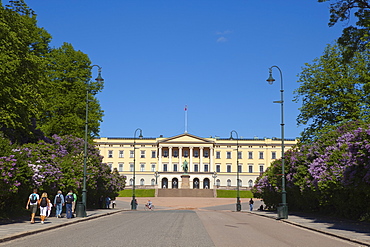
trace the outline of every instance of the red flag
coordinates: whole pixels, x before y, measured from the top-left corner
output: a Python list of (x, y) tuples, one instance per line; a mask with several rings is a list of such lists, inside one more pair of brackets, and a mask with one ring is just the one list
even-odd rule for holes
[(184, 110), (187, 111), (187, 106), (186, 104)]

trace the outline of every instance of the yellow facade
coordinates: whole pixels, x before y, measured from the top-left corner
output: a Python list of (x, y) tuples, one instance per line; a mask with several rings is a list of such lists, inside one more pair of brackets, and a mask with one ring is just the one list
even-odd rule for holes
[[(94, 140), (103, 157), (103, 162), (108, 164), (112, 170), (116, 168), (120, 174), (127, 176), (127, 187), (131, 187), (133, 182), (134, 168), (135, 163), (135, 184), (137, 188), (154, 188), (156, 184), (161, 188), (181, 188), (181, 177), (184, 173), (183, 166), (184, 162), (188, 164), (188, 173), (190, 177), (190, 188), (211, 189), (215, 187), (227, 189), (236, 187), (237, 176), (239, 175), (239, 189), (246, 189), (252, 187), (257, 177), (269, 167), (272, 161), (281, 157), (281, 139), (237, 139), (214, 138), (203, 138), (186, 133), (180, 135), (168, 138), (163, 137), (155, 138), (100, 138)], [(297, 142), (293, 139), (284, 139), (285, 151), (289, 149)], [(239, 173), (237, 169), (237, 162), (239, 166)]]

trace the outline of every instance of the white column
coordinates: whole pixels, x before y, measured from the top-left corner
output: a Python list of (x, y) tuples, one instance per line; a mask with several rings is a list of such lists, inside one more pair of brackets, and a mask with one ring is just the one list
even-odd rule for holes
[(172, 168), (173, 170), (172, 163), (172, 148), (170, 145), (169, 150), (169, 158), (168, 171), (173, 171)]
[(209, 155), (210, 161), (210, 170), (212, 166), (213, 168), (213, 172), (217, 171), (216, 170), (216, 168), (214, 164), (213, 163), (213, 154), (214, 150), (213, 147), (210, 147)]
[(160, 171), (164, 171), (162, 169), (162, 147), (159, 147), (159, 151), (158, 158), (159, 160), (158, 165), (158, 169), (156, 170)]
[(199, 161), (200, 161), (199, 164), (200, 162), (199, 167), (199, 171), (200, 173), (203, 166), (203, 147), (199, 147), (200, 149), (200, 154)]
[(182, 148), (180, 145), (179, 150), (179, 165), (178, 163), (179, 169), (178, 167), (179, 171), (181, 171), (182, 167), (182, 163), (183, 165), (182, 160)]
[(189, 171), (190, 173), (193, 169), (192, 159), (193, 157), (193, 147), (189, 147), (190, 150), (189, 155)]

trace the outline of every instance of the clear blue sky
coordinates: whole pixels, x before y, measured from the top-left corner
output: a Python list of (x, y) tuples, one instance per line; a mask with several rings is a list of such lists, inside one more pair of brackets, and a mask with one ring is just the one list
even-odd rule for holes
[[(285, 93), (285, 138), (294, 138), (299, 136), (304, 126), (297, 127), (296, 121), (299, 111), (300, 104), (292, 102), (294, 96), (293, 91), (299, 87), (297, 77), (305, 63), (311, 63), (313, 59), (321, 56), (326, 46), (341, 35), (342, 24), (329, 28), (327, 24), (329, 19), (329, 3), (319, 3), (315, 0), (122, 0), (101, 1), (95, 0), (26, 0), (27, 4), (38, 14), (38, 25), (45, 28), (53, 37), (52, 47), (58, 47), (67, 42), (88, 55), (93, 63), (103, 67), (102, 75), (105, 80), (105, 88), (98, 98), (105, 113), (100, 133), (101, 137), (132, 137), (136, 128), (142, 128), (144, 137), (173, 136), (184, 133), (184, 106), (188, 104), (188, 132), (203, 137), (215, 136), (229, 137), (231, 130), (236, 130), (241, 138), (261, 137), (280, 137), (280, 128), (281, 116), (280, 105), (272, 102), (280, 99), (280, 73), (274, 68), (275, 84), (270, 85), (266, 82), (269, 67), (276, 65), (280, 67), (283, 73)], [(96, 68), (93, 68), (93, 79), (97, 76)]]

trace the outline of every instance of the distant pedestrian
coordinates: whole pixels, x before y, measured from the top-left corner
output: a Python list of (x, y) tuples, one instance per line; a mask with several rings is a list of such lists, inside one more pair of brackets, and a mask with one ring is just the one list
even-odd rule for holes
[(113, 198), (111, 202), (113, 210), (115, 208), (116, 204), (116, 198)]
[(73, 194), (71, 190), (66, 196), (65, 198), (66, 210), (66, 215), (67, 219), (73, 218), (72, 217), (72, 204), (74, 200)]
[(108, 195), (106, 198), (105, 204), (106, 202), (106, 208), (109, 209), (110, 207), (111, 199)]
[(40, 209), (40, 213), (41, 223), (44, 224), (45, 219), (47, 215), (48, 207), (50, 201), (46, 192), (44, 192), (39, 200)]
[(37, 208), (39, 199), (39, 195), (37, 193), (37, 189), (34, 189), (32, 194), (29, 196), (26, 207), (27, 211), (30, 207), (31, 213), (31, 224), (35, 223), (35, 215), (37, 211)]
[(62, 209), (65, 204), (64, 195), (63, 197), (62, 191), (59, 190), (57, 193), (57, 194), (54, 198), (54, 206), (56, 209), (56, 216), (57, 218), (61, 218)]
[(254, 202), (252, 198), (251, 198), (249, 202), (250, 210), (251, 212), (253, 210), (253, 206)]
[(47, 217), (49, 217), (50, 216), (53, 205), (51, 202), (51, 200), (49, 204), (48, 203)]
[(74, 199), (72, 203), (72, 214), (75, 214), (75, 209), (77, 200), (77, 196), (71, 189), (70, 193), (71, 191)]

